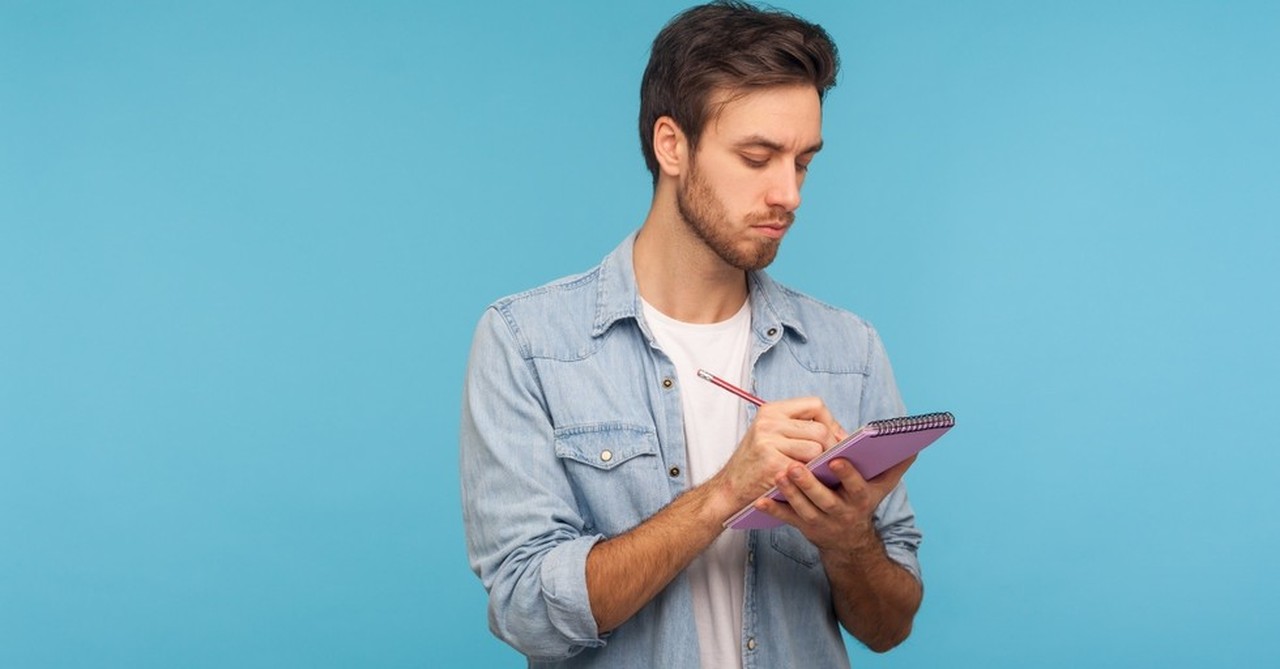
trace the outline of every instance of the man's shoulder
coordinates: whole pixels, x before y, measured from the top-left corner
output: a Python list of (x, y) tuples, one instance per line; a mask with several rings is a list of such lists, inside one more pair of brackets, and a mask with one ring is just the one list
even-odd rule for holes
[(780, 301), (779, 311), (792, 317), (803, 328), (819, 328), (834, 327), (844, 331), (851, 331), (863, 335), (869, 332), (874, 333), (874, 328), (871, 323), (849, 309), (836, 306), (770, 278), (766, 274), (764, 278), (766, 289), (764, 293), (768, 299)]
[(597, 266), (587, 271), (568, 275), (529, 289), (502, 297), (492, 303), (489, 307), (504, 313), (513, 312), (522, 313), (528, 311), (537, 311), (573, 300), (596, 300), (597, 282), (601, 267)]
[(598, 266), (585, 272), (565, 276), (530, 289), (502, 297), (489, 305), (486, 318), (496, 318), (502, 321), (527, 357), (540, 358), (546, 357), (559, 359), (580, 356), (583, 346), (591, 340), (598, 309), (601, 268)]
[(564, 344), (580, 341), (583, 336), (598, 336), (618, 319), (633, 316), (637, 306), (635, 281), (631, 268), (631, 250), (635, 234), (633, 233), (597, 264), (584, 272), (568, 275), (530, 289), (501, 298), (490, 305), (489, 313), (500, 314), (517, 336), (540, 337)]

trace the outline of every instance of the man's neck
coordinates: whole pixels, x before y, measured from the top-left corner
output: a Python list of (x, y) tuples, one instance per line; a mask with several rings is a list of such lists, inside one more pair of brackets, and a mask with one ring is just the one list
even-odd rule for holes
[(651, 209), (635, 241), (633, 253), (633, 264), (640, 296), (660, 312), (676, 320), (691, 323), (713, 323), (727, 320), (740, 310), (748, 295), (746, 272), (728, 264), (706, 245), (675, 212), (665, 213), (656, 206)]

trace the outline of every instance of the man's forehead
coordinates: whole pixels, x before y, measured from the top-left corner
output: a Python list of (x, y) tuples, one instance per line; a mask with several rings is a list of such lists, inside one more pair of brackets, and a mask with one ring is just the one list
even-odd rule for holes
[(805, 85), (791, 85), (754, 89), (718, 90), (711, 98), (709, 129), (719, 135), (719, 139), (736, 147), (756, 147), (779, 151), (795, 149), (798, 153), (813, 153), (821, 149), (823, 142), (821, 135), (821, 102), (815, 88)]

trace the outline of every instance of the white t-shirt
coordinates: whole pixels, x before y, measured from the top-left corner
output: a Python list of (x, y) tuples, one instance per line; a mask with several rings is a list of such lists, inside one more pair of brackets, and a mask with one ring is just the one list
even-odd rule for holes
[[(642, 300), (646, 321), (658, 345), (675, 366), (682, 405), (687, 454), (687, 469), (691, 485), (696, 486), (708, 480), (723, 467), (743, 437), (746, 424), (746, 402), (696, 376), (697, 369), (704, 369), (740, 387), (746, 387), (749, 377), (750, 303), (746, 302), (738, 312), (727, 320), (711, 324), (691, 324), (672, 319)], [(693, 591), (694, 612), (699, 636), (701, 666), (705, 668), (740, 667), (742, 616), (747, 549), (745, 532), (725, 531), (686, 569)]]

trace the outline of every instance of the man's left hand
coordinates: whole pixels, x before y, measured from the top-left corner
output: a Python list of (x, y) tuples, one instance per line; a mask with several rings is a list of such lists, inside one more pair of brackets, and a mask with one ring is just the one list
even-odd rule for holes
[(879, 546), (879, 539), (873, 526), (873, 512), (882, 500), (891, 492), (914, 461), (913, 456), (869, 480), (865, 480), (847, 460), (838, 457), (830, 463), (831, 470), (839, 477), (841, 485), (833, 489), (821, 482), (804, 466), (795, 463), (776, 477), (775, 483), (788, 502), (779, 502), (766, 498), (756, 502), (757, 508), (799, 529), (806, 538), (822, 551), (857, 552)]

